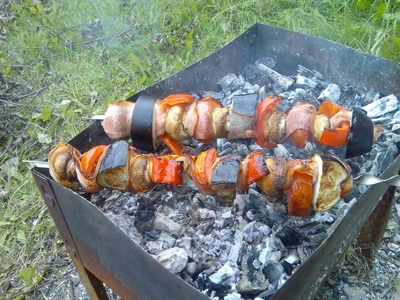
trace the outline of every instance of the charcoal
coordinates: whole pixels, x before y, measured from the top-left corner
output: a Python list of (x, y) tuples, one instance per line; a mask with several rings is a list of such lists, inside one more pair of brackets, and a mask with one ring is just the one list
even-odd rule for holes
[(341, 95), (341, 91), (339, 86), (335, 84), (329, 84), (327, 88), (321, 92), (321, 93), (318, 98), (319, 100), (323, 100), (327, 99), (333, 102), (338, 102), (338, 99), (339, 101)]
[(242, 299), (240, 294), (236, 293), (231, 293), (227, 295), (224, 298), (224, 300), (238, 300)]
[(178, 273), (182, 271), (187, 265), (189, 257), (187, 251), (183, 249), (178, 247), (174, 247), (163, 251), (158, 254), (156, 258), (158, 262), (162, 265), (167, 269), (173, 273)]
[(188, 251), (190, 251), (192, 244), (192, 238), (190, 237), (186, 237), (186, 236), (176, 240), (176, 246), (184, 249)]
[(147, 242), (145, 246), (146, 246), (147, 250), (149, 253), (154, 255), (159, 254), (162, 250), (162, 245), (157, 242), (153, 241), (148, 241), (150, 242)]
[(216, 297), (218, 297), (217, 299), (223, 298), (231, 289), (231, 286), (227, 284), (216, 284), (210, 281), (209, 277), (208, 276), (205, 272), (203, 272), (198, 275), (197, 281), (196, 279), (195, 283), (199, 290), (202, 290), (207, 296), (211, 296), (211, 294)]
[(303, 239), (302, 235), (291, 227), (285, 227), (276, 233), (276, 237), (280, 239), (282, 243), (285, 247), (294, 247), (300, 245)]
[(311, 246), (307, 246), (303, 247), (298, 247), (297, 249), (299, 257), (300, 262), (303, 263), (311, 256), (315, 249), (315, 247)]
[(318, 82), (312, 79), (301, 75), (297, 75), (296, 78), (296, 86), (300, 88), (304, 88), (311, 89), (309, 88), (313, 89), (317, 87), (318, 83)]
[(215, 219), (216, 217), (216, 215), (214, 211), (204, 208), (199, 208), (196, 212), (196, 216), (201, 220)]
[(223, 283), (225, 285), (229, 285), (233, 287), (234, 286), (236, 281), (237, 271), (232, 268), (229, 263), (225, 263), (219, 270), (210, 276), (209, 277), (210, 281), (215, 284), (219, 284)]
[(234, 263), (238, 262), (240, 253), (242, 249), (243, 244), (242, 243), (243, 238), (243, 234), (242, 232), (238, 230), (235, 234), (234, 239), (234, 244), (231, 248), (227, 259), (232, 262)]
[(265, 277), (261, 270), (254, 269), (252, 262), (254, 261), (254, 255), (250, 253), (243, 258), (241, 266), (242, 268), (242, 273), (241, 278), (236, 287), (239, 293), (243, 293), (248, 294), (255, 295), (267, 289), (269, 284), (265, 279)]
[(263, 238), (269, 234), (270, 230), (268, 226), (253, 221), (245, 226), (243, 229), (243, 232), (244, 240), (249, 243), (261, 242)]
[(268, 261), (262, 269), (262, 273), (266, 276), (264, 277), (269, 280), (272, 284), (276, 284), (278, 282), (284, 271), (283, 266), (280, 264), (274, 261)]
[(154, 222), (154, 228), (158, 230), (167, 232), (177, 237), (180, 237), (183, 233), (184, 229), (180, 224), (175, 222), (166, 216), (160, 213), (156, 213), (155, 215)]
[(285, 260), (281, 262), (281, 264), (286, 274), (291, 275), (293, 273), (294, 267), (293, 265)]
[(175, 243), (176, 243), (176, 239), (172, 237), (172, 236), (165, 232), (162, 232), (159, 237), (158, 241), (162, 244), (162, 248), (164, 249), (168, 249), (174, 247)]
[(217, 84), (218, 88), (224, 93), (229, 93), (232, 91), (239, 89), (240, 85), (244, 83), (243, 79), (242, 79), (231, 73), (227, 75), (218, 81)]
[(393, 95), (386, 96), (372, 102), (362, 107), (366, 112), (368, 117), (373, 118), (379, 117), (391, 112), (398, 110), (399, 106), (398, 100), (396, 96), (392, 94)]
[(291, 87), (294, 81), (294, 80), (289, 77), (280, 74), (274, 70), (265, 65), (261, 63), (256, 66), (262, 71), (266, 73), (265, 74), (274, 82), (274, 86), (278, 89), (274, 92), (277, 92), (278, 95), (281, 92), (286, 91)]
[(267, 300), (271, 298), (277, 291), (277, 288), (269, 288), (269, 289), (260, 293), (257, 297), (258, 298), (265, 300)]
[(282, 252), (280, 251), (274, 251), (272, 252), (271, 253), (271, 260), (275, 261), (277, 262), (281, 260), (282, 256)]
[(152, 210), (140, 210), (135, 213), (135, 226), (141, 233), (145, 233), (152, 229), (155, 217), (155, 212)]
[(259, 59), (253, 64), (257, 66), (260, 64), (262, 64), (272, 69), (275, 68), (276, 62), (273, 58), (269, 57), (263, 57)]

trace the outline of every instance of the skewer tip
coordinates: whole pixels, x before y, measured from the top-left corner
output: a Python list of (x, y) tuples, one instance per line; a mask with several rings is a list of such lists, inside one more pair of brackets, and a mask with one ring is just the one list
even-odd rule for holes
[(101, 121), (105, 119), (105, 115), (95, 115), (91, 117), (83, 117), (84, 120), (101, 120)]

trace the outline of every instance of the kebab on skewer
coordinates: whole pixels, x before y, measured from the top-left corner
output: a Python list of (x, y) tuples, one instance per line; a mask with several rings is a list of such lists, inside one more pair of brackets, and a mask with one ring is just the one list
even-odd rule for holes
[(157, 139), (167, 143), (171, 140), (180, 141), (192, 138), (208, 144), (218, 138), (226, 138), (230, 140), (245, 138), (253, 138), (262, 148), (271, 148), (289, 139), (297, 148), (304, 148), (308, 140), (312, 140), (321, 145), (332, 147), (338, 147), (347, 145), (346, 157), (352, 157), (367, 153), (372, 149), (373, 142), (377, 140), (383, 131), (383, 127), (379, 125), (374, 125), (361, 109), (355, 108), (351, 111), (340, 106), (328, 100), (323, 101), (318, 110), (311, 104), (306, 102), (297, 102), (292, 108), (285, 112), (278, 110), (277, 105), (283, 98), (279, 96), (275, 97), (269, 96), (259, 103), (257, 94), (238, 95), (233, 97), (232, 105), (225, 107), (211, 96), (195, 101), (193, 95), (183, 94), (173, 94), (161, 100), (157, 100), (151, 97), (140, 96), (136, 102), (126, 101), (119, 101), (109, 105), (105, 114), (102, 118), (102, 125), (106, 134), (112, 139), (118, 140), (131, 138), (137, 148), (151, 152), (154, 148)]
[(49, 153), (48, 160), (50, 173), (55, 181), (71, 189), (77, 189), (80, 185), (86, 192), (96, 193), (105, 188), (109, 188), (127, 191), (133, 193), (142, 193), (150, 190), (157, 184), (183, 185), (190, 178), (201, 191), (207, 194), (216, 194), (225, 200), (234, 198), (237, 190), (240, 194), (247, 192), (250, 185), (254, 183), (269, 197), (281, 197), (285, 195), (288, 203), (288, 214), (295, 216), (304, 216), (308, 214), (311, 208), (315, 211), (322, 211), (327, 210), (348, 194), (352, 189), (353, 184), (350, 167), (338, 157), (324, 154), (315, 154), (312, 158), (286, 161), (282, 158), (268, 157), (260, 150), (253, 151), (243, 159), (236, 155), (229, 155), (218, 157), (217, 149), (213, 148), (202, 152), (196, 157), (184, 152), (180, 155), (170, 154), (157, 156), (153, 154), (139, 154), (136, 148), (131, 146), (125, 141), (119, 141), (109, 145), (101, 145), (94, 147), (82, 154), (70, 144), (60, 143)]

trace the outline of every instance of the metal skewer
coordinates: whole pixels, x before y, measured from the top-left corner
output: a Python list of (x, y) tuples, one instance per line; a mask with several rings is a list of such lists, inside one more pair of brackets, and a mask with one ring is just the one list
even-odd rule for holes
[(386, 179), (380, 179), (379, 177), (369, 174), (363, 174), (359, 176), (358, 176), (353, 179), (353, 182), (357, 184), (372, 185), (383, 183), (394, 186), (399, 187), (400, 187), (400, 176), (396, 175)]
[[(387, 184), (388, 185), (392, 185), (398, 187), (400, 187), (400, 176), (396, 175), (386, 179), (382, 179), (376, 176), (369, 174), (363, 174), (354, 178), (353, 181), (355, 184), (372, 185), (383, 183)], [(49, 166), (48, 162), (29, 160), (23, 160), (22, 162), (35, 164), (34, 165), (35, 167), (42, 168), (49, 168)]]

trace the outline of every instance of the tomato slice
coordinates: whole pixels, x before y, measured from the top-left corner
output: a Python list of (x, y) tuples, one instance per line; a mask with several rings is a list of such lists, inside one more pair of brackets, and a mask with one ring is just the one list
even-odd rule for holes
[(212, 188), (210, 184), (211, 173), (212, 171), (212, 167), (217, 158), (218, 154), (215, 148), (210, 149), (202, 152), (198, 155), (194, 165), (193, 178), (192, 178), (197, 187), (201, 190), (207, 194), (213, 194), (216, 192)]
[(275, 148), (277, 144), (269, 142), (269, 138), (268, 136), (269, 130), (268, 126), (267, 121), (269, 117), (276, 108), (276, 105), (282, 100), (281, 96), (276, 97), (268, 96), (261, 102), (257, 105), (256, 112), (256, 130), (255, 139), (258, 145), (265, 148)]
[(344, 146), (347, 142), (350, 129), (350, 122), (346, 121), (342, 121), (334, 130), (329, 130), (325, 129), (322, 134), (319, 140), (319, 143), (329, 146), (333, 147), (340, 146)]
[(338, 111), (342, 109), (342, 107), (328, 100), (324, 100), (321, 105), (318, 111), (318, 114), (323, 114), (327, 116), (330, 118), (334, 116)]
[(87, 174), (92, 176), (95, 171), (101, 155), (102, 155), (107, 146), (105, 145), (98, 145), (85, 152), (81, 158), (81, 170)]
[(151, 158), (152, 164), (151, 180), (155, 183), (159, 183), (177, 185), (182, 184), (183, 162), (175, 160), (169, 155), (155, 157), (153, 154)]
[(313, 177), (309, 174), (298, 171), (294, 171), (290, 182), (287, 195), (288, 207), (288, 211), (289, 215), (294, 216), (305, 216), (309, 213), (309, 209), (312, 202), (313, 190)]

